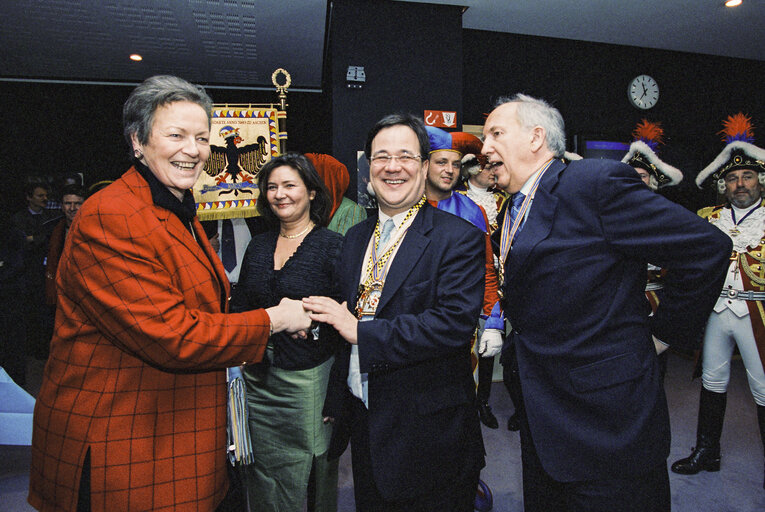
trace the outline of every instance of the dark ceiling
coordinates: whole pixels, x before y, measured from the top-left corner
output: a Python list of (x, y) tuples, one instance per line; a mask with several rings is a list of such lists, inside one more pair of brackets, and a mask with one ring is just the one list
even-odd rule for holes
[[(292, 90), (304, 88), (320, 89), (327, 7), (325, 0), (27, 0), (3, 0), (3, 14), (0, 18), (0, 77), (117, 82), (138, 82), (153, 74), (174, 74), (195, 82), (249, 87), (263, 86), (273, 89), (270, 76), (276, 68), (285, 68), (292, 76)], [(131, 53), (139, 53), (144, 59), (138, 63), (129, 59)]]
[[(286, 68), (292, 76), (292, 90), (319, 90), (321, 86), (328, 1), (319, 0), (2, 0), (3, 12), (0, 18), (0, 80), (28, 79), (118, 83), (135, 83), (156, 73), (175, 74), (202, 84), (273, 89), (270, 76), (276, 68)], [(466, 6), (463, 28), (573, 39), (759, 60), (765, 60), (765, 0), (747, 0), (735, 10), (723, 7), (723, 0), (643, 0), (637, 1), (591, 0), (428, 0), (424, 2)], [(133, 52), (142, 54), (143, 62), (132, 62), (128, 57)]]

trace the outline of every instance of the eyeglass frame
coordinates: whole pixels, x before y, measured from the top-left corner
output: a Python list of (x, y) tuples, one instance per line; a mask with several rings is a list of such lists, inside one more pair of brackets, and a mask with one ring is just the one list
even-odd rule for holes
[(370, 166), (373, 165), (382, 168), (386, 167), (394, 161), (398, 161), (401, 166), (406, 166), (415, 161), (419, 161), (422, 162), (423, 156), (421, 155), (410, 155), (412, 154), (394, 155), (384, 154), (382, 155), (376, 155), (369, 158)]

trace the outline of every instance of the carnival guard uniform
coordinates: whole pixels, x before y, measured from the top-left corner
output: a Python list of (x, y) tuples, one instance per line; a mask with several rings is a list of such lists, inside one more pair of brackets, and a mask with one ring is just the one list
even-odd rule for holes
[[(646, 184), (651, 190), (656, 191), (661, 188), (679, 185), (684, 176), (680, 170), (662, 161), (658, 156), (658, 148), (663, 142), (664, 131), (658, 122), (653, 123), (643, 119), (632, 132), (633, 140), (627, 153), (621, 161), (633, 167), (642, 177), (647, 173), (648, 179)], [(658, 293), (663, 287), (663, 279), (665, 271), (655, 265), (647, 264), (647, 279), (645, 291), (646, 297), (651, 307), (651, 311), (655, 312), (659, 303)], [(666, 358), (661, 358), (663, 371), (666, 366)]]
[[(699, 173), (696, 182), (700, 188), (709, 177), (717, 183), (718, 191), (727, 195), (728, 205), (701, 209), (698, 213), (729, 236), (733, 243), (733, 249), (725, 282), (706, 327), (702, 357), (702, 387), (697, 432), (697, 443), (690, 456), (674, 463), (671, 468), (675, 473), (694, 474), (702, 470), (718, 471), (720, 467), (720, 439), (725, 410), (730, 370), (730, 361), (735, 344), (746, 367), (749, 384), (757, 409), (760, 434), (765, 446), (765, 371), (762, 366), (765, 359), (765, 311), (762, 304), (765, 299), (765, 203), (761, 198), (765, 176), (765, 150), (753, 145), (753, 134), (748, 117), (738, 114), (727, 119), (723, 133), (728, 144), (721, 154), (706, 168)], [(747, 194), (747, 186), (740, 184), (746, 173), (753, 184), (749, 187), (749, 200), (743, 201), (738, 198)]]

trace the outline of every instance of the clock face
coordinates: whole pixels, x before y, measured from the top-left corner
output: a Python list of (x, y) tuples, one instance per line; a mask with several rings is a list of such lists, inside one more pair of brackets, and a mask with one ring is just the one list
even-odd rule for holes
[(641, 109), (650, 109), (658, 102), (659, 96), (659, 88), (657, 82), (651, 77), (647, 75), (640, 75), (632, 80), (628, 88), (628, 97), (633, 105)]

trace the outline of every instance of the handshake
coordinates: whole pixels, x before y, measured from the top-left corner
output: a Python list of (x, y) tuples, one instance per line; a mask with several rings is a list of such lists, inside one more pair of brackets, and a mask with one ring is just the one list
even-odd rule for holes
[(285, 298), (281, 300), (279, 304), (266, 310), (270, 318), (272, 333), (284, 331), (291, 333), (300, 338), (306, 338), (314, 322), (326, 323), (333, 326), (344, 339), (355, 345), (357, 338), (356, 327), (358, 322), (356, 318), (347, 308), (347, 302), (339, 303), (331, 298), (313, 296), (302, 299), (302, 301)]

